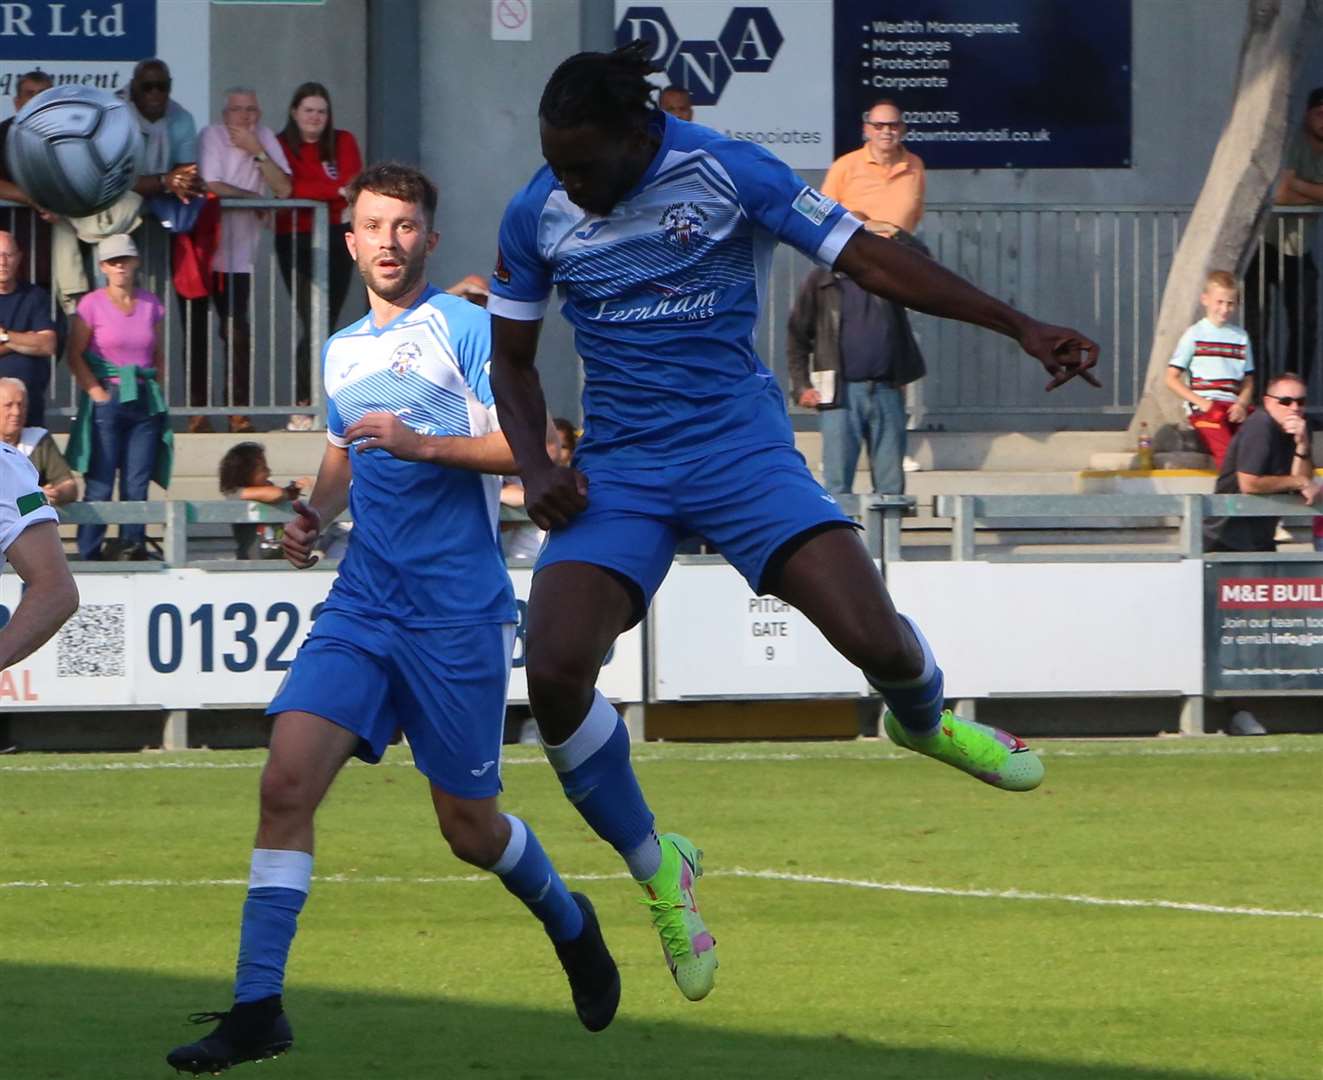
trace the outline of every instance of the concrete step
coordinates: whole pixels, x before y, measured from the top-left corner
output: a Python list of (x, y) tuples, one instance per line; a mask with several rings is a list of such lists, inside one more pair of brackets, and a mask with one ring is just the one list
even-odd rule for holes
[[(1102, 453), (1133, 453), (1133, 439), (1124, 432), (979, 433), (910, 431), (908, 435), (908, 454), (926, 470), (993, 470), (997, 471), (1072, 470), (1090, 467), (1092, 455)], [(797, 446), (815, 470), (821, 467), (821, 435), (815, 431), (796, 432)]]

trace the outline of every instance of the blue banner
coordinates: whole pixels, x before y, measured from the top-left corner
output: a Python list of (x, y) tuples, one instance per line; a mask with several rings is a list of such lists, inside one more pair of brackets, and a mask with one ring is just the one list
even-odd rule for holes
[(909, 128), (905, 144), (931, 168), (1125, 168), (1131, 165), (1131, 0), (834, 0), (835, 148), (837, 156), (861, 146), (861, 115), (878, 98), (893, 98), (900, 107)]
[(157, 55), (157, 0), (78, 0), (74, 2), (0, 2), (0, 61), (136, 61)]

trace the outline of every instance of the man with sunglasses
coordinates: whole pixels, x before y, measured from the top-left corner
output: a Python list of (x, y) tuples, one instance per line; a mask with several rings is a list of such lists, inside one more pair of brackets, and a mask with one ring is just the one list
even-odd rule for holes
[(197, 128), (192, 114), (171, 98), (172, 80), (168, 66), (160, 59), (144, 59), (136, 65), (128, 90), (128, 97), (137, 114), (144, 141), (144, 160), (133, 190), (145, 198), (162, 194), (172, 194), (184, 201), (204, 194), (205, 190), (197, 169)]
[[(1305, 415), (1306, 387), (1299, 374), (1286, 371), (1270, 380), (1264, 395), (1263, 408), (1249, 415), (1231, 442), (1215, 486), (1215, 493), (1265, 495), (1295, 492), (1309, 505), (1318, 499), (1320, 488), (1315, 478), (1310, 427)], [(1279, 519), (1266, 517), (1210, 518), (1205, 526), (1205, 549), (1209, 551), (1276, 551), (1275, 534)]]
[(891, 236), (899, 229), (911, 234), (917, 227), (924, 210), (925, 172), (922, 160), (902, 145), (906, 129), (900, 108), (894, 100), (883, 98), (873, 103), (863, 114), (862, 147), (837, 159), (829, 170), (820, 191), (864, 220), (868, 230)]

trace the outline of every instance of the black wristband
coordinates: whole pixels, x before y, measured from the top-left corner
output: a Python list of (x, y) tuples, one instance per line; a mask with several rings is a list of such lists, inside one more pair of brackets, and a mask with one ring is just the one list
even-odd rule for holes
[(1310, 460), (1312, 455), (1308, 453), (1295, 452), (1294, 456), (1299, 459)]

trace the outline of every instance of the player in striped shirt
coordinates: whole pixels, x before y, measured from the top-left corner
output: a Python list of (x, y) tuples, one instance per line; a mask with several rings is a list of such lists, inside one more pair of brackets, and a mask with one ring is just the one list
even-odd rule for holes
[(349, 249), (368, 288), (370, 313), (328, 340), (323, 359), (328, 405), (327, 444), (312, 495), (286, 527), (285, 555), (297, 568), (311, 566), (317, 533), (350, 505), (355, 523), (332, 591), (267, 712), (276, 718), (261, 786), (261, 813), (242, 921), (233, 1008), (200, 1016), (220, 1023), (208, 1036), (168, 1053), (167, 1064), (197, 1074), (275, 1056), (294, 1042), (282, 1000), (286, 960), (311, 882), (314, 812), (350, 756), (376, 763), (397, 730), (405, 732), (416, 767), (426, 776), (440, 829), (456, 857), (490, 872), (542, 922), (569, 979), (578, 1018), (591, 1031), (601, 1030), (613, 1017), (621, 993), (618, 974), (586, 896), (569, 893), (528, 825), (499, 809), (501, 743), (515, 619), (514, 596), (497, 540), (499, 474), (513, 472), (514, 460), (496, 424), (488, 378), (489, 318), (481, 308), (430, 286), (423, 276), (425, 258), (435, 247), (436, 188), (421, 173), (407, 166), (388, 164), (368, 168), (349, 185)]
[[(568, 59), (551, 75), (539, 107), (544, 166), (512, 200), (503, 219), (488, 308), (493, 316), (493, 386), (503, 425), (520, 464), (530, 518), (551, 531), (538, 562), (529, 603), (526, 668), (533, 711), (563, 790), (591, 827), (617, 850), (644, 891), (668, 966), (686, 998), (700, 1000), (714, 987), (717, 951), (693, 895), (702, 855), (686, 837), (658, 832), (632, 770), (624, 724), (593, 683), (617, 635), (640, 620), (670, 566), (678, 539), (693, 533), (708, 538), (758, 593), (772, 593), (803, 611), (842, 654), (858, 664), (888, 704), (886, 729), (893, 740), (1007, 790), (1028, 790), (1041, 782), (1042, 763), (1018, 738), (944, 712), (942, 672), (917, 626), (898, 614), (853, 523), (813, 478), (795, 444), (782, 393), (752, 345), (772, 251), (780, 240), (905, 306), (974, 323), (1014, 337), (1050, 374), (1049, 390), (1078, 374), (1090, 380), (1098, 348), (1076, 331), (1044, 325), (980, 292), (925, 257), (860, 229), (861, 223), (760, 147), (669, 116), (651, 105), (649, 44), (638, 42), (610, 54), (586, 53)], [(585, 430), (571, 467), (551, 464), (542, 448), (545, 407), (535, 362), (539, 328), (554, 287), (583, 359)]]
[(1243, 328), (1229, 321), (1238, 304), (1239, 292), (1234, 275), (1224, 270), (1213, 270), (1208, 275), (1199, 300), (1206, 315), (1183, 333), (1169, 362), (1165, 383), (1171, 391), (1186, 401), (1191, 423), (1220, 470), (1231, 440), (1251, 409), (1254, 391), (1254, 364), (1249, 336)]

